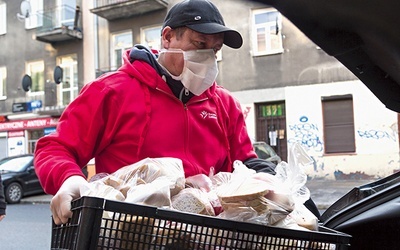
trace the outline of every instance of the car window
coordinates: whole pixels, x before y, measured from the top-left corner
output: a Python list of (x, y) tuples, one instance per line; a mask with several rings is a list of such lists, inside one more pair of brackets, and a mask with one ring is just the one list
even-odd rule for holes
[(33, 156), (23, 156), (25, 157), (20, 157), (7, 160), (2, 160), (0, 163), (0, 170), (11, 171), (20, 171), (32, 160)]
[(265, 144), (254, 144), (254, 147), (256, 152), (259, 157), (259, 158), (266, 159), (276, 154), (276, 153)]

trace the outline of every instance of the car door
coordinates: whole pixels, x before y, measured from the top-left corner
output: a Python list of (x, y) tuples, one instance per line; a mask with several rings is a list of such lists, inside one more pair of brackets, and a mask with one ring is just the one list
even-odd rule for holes
[(26, 195), (28, 194), (41, 192), (42, 188), (38, 178), (35, 172), (33, 162), (33, 156), (32, 158), (26, 166), (21, 174), (19, 178), (21, 183), (23, 183), (24, 193)]

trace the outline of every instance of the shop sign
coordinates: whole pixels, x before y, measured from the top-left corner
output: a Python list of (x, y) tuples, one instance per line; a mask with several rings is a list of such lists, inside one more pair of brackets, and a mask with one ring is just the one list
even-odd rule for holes
[(18, 103), (13, 103), (12, 106), (12, 111), (13, 113), (24, 112), (28, 112), (42, 107), (42, 101), (40, 100), (34, 100), (34, 101)]
[(56, 131), (56, 127), (50, 127), (48, 128), (44, 128), (44, 135), (47, 135), (51, 133)]
[(8, 138), (13, 137), (24, 137), (24, 132), (23, 130), (21, 131), (9, 131), (8, 134)]
[(38, 119), (22, 120), (0, 123), (0, 131), (4, 131), (21, 130), (33, 129), (49, 127), (56, 127), (56, 126), (58, 122), (58, 118), (36, 118)]
[(24, 102), (26, 103), (13, 103), (12, 106), (12, 111), (13, 113), (24, 112), (28, 111), (28, 103)]

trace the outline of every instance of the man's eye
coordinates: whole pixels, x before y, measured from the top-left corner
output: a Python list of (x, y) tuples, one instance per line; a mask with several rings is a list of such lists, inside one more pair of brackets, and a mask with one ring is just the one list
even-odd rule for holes
[(205, 48), (205, 43), (200, 41), (194, 41), (194, 45), (199, 49), (201, 49)]

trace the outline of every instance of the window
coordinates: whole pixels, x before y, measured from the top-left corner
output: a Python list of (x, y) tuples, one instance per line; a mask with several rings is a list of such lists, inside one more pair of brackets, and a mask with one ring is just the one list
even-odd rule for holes
[(162, 26), (157, 26), (153, 27), (149, 27), (143, 28), (141, 30), (141, 44), (145, 45), (150, 48), (153, 49), (157, 50), (161, 49), (161, 36)]
[(29, 17), (25, 19), (25, 28), (27, 29), (31, 29), (42, 26), (43, 24), (43, 15), (37, 14), (40, 13), (43, 9), (43, 0), (30, 0), (31, 11)]
[(253, 55), (257, 56), (262, 55), (274, 54), (283, 52), (282, 39), (281, 31), (282, 23), (282, 17), (280, 13), (274, 9), (269, 8), (267, 9), (254, 10), (252, 13), (252, 20), (253, 24), (252, 33), (252, 37)]
[(63, 70), (63, 77), (62, 82), (58, 85), (59, 91), (59, 102), (61, 106), (66, 106), (75, 99), (78, 94), (78, 77), (77, 60), (76, 55), (71, 55), (69, 56), (64, 56), (59, 58), (59, 65)]
[(30, 75), (30, 76), (32, 80), (32, 85), (30, 89), (30, 93), (33, 95), (43, 94), (44, 92), (44, 86), (45, 82), (44, 77), (44, 62), (42, 61), (38, 61), (34, 62), (28, 62), (26, 68), (26, 74)]
[(7, 76), (6, 67), (0, 67), (0, 100), (2, 100), (6, 99), (6, 84)]
[(132, 36), (131, 32), (123, 32), (125, 33), (112, 34), (111, 55), (111, 70), (115, 70), (121, 66), (123, 62), (123, 54), (126, 50), (131, 48), (133, 46), (132, 43)]
[(355, 152), (355, 134), (354, 123), (353, 104), (353, 100), (352, 95), (345, 95), (341, 96), (322, 97), (323, 125), (324, 133), (325, 153), (351, 153)]
[(59, 21), (60, 21), (60, 28), (62, 25), (67, 26), (72, 26), (74, 25), (75, 15), (76, 1), (74, 0), (58, 0), (58, 6), (60, 6), (59, 11), (60, 11), (59, 16), (61, 17)]
[(38, 140), (39, 139), (44, 136), (44, 130), (42, 129), (40, 130), (32, 130), (28, 132), (28, 153), (29, 153), (33, 154), (35, 151), (35, 147)]
[(6, 30), (7, 24), (7, 18), (6, 3), (0, 3), (0, 35), (6, 34), (7, 28)]

